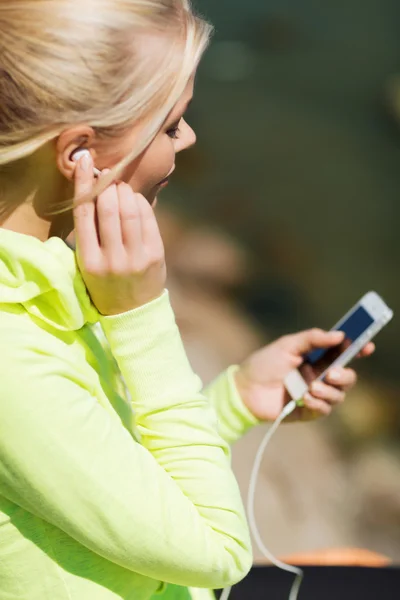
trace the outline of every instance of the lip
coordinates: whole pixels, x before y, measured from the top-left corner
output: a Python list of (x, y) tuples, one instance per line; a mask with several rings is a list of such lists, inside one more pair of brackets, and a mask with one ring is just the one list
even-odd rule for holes
[(167, 186), (169, 182), (169, 178), (172, 174), (174, 171), (176, 167), (174, 164), (172, 168), (166, 177), (156, 185), (163, 187)]
[(161, 181), (158, 185), (158, 187), (162, 188), (166, 187), (169, 183), (169, 178), (165, 178), (165, 179)]

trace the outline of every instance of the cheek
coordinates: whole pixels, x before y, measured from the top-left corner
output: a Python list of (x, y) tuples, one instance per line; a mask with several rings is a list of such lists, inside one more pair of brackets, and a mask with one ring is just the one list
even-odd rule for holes
[(149, 149), (148, 155), (146, 157), (146, 170), (149, 177), (153, 176), (155, 183), (158, 183), (167, 176), (173, 165), (175, 160), (175, 150), (173, 140), (164, 133), (159, 137), (161, 138), (156, 139), (153, 145)]
[(144, 195), (149, 194), (158, 183), (167, 176), (174, 164), (175, 156), (175, 151), (172, 141), (164, 133), (164, 138), (156, 139), (146, 151), (126, 168), (123, 179), (130, 184), (135, 191)]

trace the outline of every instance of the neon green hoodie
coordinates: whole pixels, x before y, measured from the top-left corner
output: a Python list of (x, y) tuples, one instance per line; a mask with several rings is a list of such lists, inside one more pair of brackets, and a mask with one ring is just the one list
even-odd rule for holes
[[(130, 312), (112, 317), (101, 317), (91, 303), (75, 261), (75, 255), (60, 238), (52, 238), (44, 243), (34, 238), (0, 228), (0, 599), (5, 600), (145, 600), (158, 593), (178, 598), (187, 593), (173, 585), (200, 588), (220, 588), (243, 579), (251, 565), (251, 545), (238, 487), (231, 470), (228, 442), (234, 441), (256, 422), (239, 399), (232, 377), (235, 367), (222, 374), (207, 390), (202, 390), (202, 383), (189, 366), (166, 290), (159, 299)], [(107, 341), (105, 345), (94, 332), (100, 325)], [(203, 597), (201, 592), (193, 590), (193, 597)]]

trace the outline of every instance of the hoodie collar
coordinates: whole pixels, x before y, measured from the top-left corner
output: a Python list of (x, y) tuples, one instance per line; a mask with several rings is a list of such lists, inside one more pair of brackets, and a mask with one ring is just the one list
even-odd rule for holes
[(92, 324), (99, 321), (100, 315), (92, 303), (77, 265), (75, 254), (60, 238), (52, 237), (44, 243), (34, 237), (0, 228), (0, 304), (21, 304), (28, 313), (59, 330), (66, 331), (80, 330), (87, 322)]

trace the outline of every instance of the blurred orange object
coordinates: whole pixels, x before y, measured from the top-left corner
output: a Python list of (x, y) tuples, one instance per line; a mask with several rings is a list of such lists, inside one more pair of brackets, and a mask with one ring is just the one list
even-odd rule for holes
[(309, 565), (318, 566), (348, 566), (383, 567), (389, 565), (392, 561), (387, 557), (368, 550), (355, 548), (330, 549), (301, 553), (292, 555), (282, 558), (283, 561), (289, 564), (301, 565), (305, 566)]

